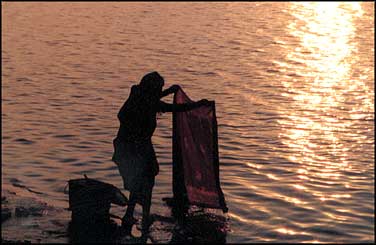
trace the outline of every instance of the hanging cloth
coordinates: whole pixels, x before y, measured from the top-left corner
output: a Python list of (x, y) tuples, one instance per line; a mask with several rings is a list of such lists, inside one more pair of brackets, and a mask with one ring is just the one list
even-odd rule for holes
[[(185, 112), (173, 112), (173, 186), (174, 198), (178, 205), (188, 206), (189, 205), (196, 205), (200, 207), (222, 209), (224, 213), (228, 211), (225, 201), (223, 193), (220, 186), (219, 173), (218, 141), (217, 130), (217, 123), (215, 111), (215, 102), (211, 100), (209, 105), (204, 105)], [(186, 95), (181, 88), (175, 93), (173, 104), (193, 103), (193, 101)]]

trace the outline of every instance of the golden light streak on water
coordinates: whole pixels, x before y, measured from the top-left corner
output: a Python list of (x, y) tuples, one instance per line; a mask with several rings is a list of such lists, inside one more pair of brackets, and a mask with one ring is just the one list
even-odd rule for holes
[(292, 186), (295, 188), (301, 190), (306, 190), (307, 188), (302, 185), (299, 185), (297, 184)]
[(259, 169), (261, 168), (261, 166), (254, 164), (250, 163), (246, 163), (246, 165), (252, 168)]
[[(282, 95), (292, 98), (295, 103), (296, 110), (290, 110), (291, 114), (285, 115), (285, 119), (278, 120), (283, 129), (279, 136), (284, 144), (288, 146), (295, 153), (288, 155), (291, 161), (300, 163), (304, 166), (312, 166), (311, 169), (305, 168), (298, 171), (300, 180), (308, 180), (309, 176), (322, 179), (340, 180), (343, 176), (339, 170), (346, 170), (351, 169), (348, 158), (349, 149), (343, 146), (339, 133), (350, 129), (353, 122), (340, 120), (345, 116), (337, 113), (346, 99), (345, 94), (360, 88), (366, 87), (364, 80), (351, 79), (351, 66), (360, 59), (356, 54), (358, 45), (353, 39), (356, 29), (354, 23), (354, 18), (361, 17), (363, 13), (360, 3), (323, 2), (319, 3), (303, 2), (292, 2), (290, 6), (290, 12), (298, 21), (292, 21), (288, 26), (289, 33), (300, 40), (300, 44), (293, 49), (287, 51), (286, 58), (289, 62), (276, 62), (282, 70), (296, 70), (296, 77), (282, 80), (282, 84), (289, 92)], [(370, 98), (354, 107), (350, 114), (352, 119), (360, 119), (364, 117), (362, 112), (371, 110)], [(322, 193), (318, 196), (322, 202), (330, 198), (347, 198), (351, 195), (330, 195), (326, 197)], [(306, 190), (302, 185), (294, 185), (295, 189)], [(320, 154), (323, 149), (329, 152), (332, 156)], [(267, 176), (273, 180), (273, 176)]]
[(294, 235), (297, 233), (295, 232), (292, 230), (291, 230), (284, 228), (280, 228), (275, 231), (286, 234)]
[(267, 177), (273, 180), (278, 180), (278, 176), (277, 178), (274, 174), (266, 174)]
[(232, 218), (234, 218), (242, 222), (247, 223), (252, 223), (252, 221), (241, 217), (242, 216), (237, 215), (233, 213), (231, 213), (228, 215)]
[(280, 228), (275, 230), (277, 231), (277, 232), (289, 235), (295, 235), (299, 234), (300, 235), (304, 235), (308, 233), (293, 231), (295, 230), (284, 228)]
[(304, 175), (298, 175), (297, 177), (301, 179), (307, 180), (310, 178)]

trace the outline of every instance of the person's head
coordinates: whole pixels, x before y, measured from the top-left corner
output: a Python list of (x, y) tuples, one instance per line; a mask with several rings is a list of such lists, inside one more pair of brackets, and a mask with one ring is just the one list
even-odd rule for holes
[(143, 92), (152, 96), (154, 95), (159, 97), (162, 91), (162, 87), (164, 86), (164, 80), (162, 76), (157, 72), (154, 71), (145, 75), (141, 80), (140, 84), (139, 85)]

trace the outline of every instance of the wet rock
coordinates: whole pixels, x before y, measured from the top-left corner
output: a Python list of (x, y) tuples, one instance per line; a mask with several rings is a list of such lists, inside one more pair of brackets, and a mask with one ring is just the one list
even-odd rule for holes
[(2, 206), (4, 204), (8, 204), (9, 203), (7, 199), (8, 198), (4, 196), (3, 198), (2, 196), (1, 202)]
[[(2, 197), (7, 197), (2, 199), (2, 215), (5, 219), (5, 207), (12, 211), (11, 217), (2, 223), (1, 231), (2, 235), (2, 243), (20, 244), (49, 243), (67, 243), (68, 239), (68, 235), (66, 232), (69, 219), (70, 213), (62, 208), (59, 208), (49, 205), (38, 197), (23, 188), (18, 188), (8, 184), (6, 187), (2, 186)], [(61, 230), (61, 234), (57, 232)], [(16, 195), (14, 191), (18, 193)], [(50, 231), (56, 231), (55, 233)]]
[(28, 210), (22, 207), (16, 207), (15, 210), (15, 216), (18, 217), (25, 217), (29, 215), (28, 211), (26, 211)]
[(1, 211), (1, 215), (2, 213), (1, 217), (1, 221), (3, 222), (11, 217), (11, 210), (8, 208), (2, 208)]

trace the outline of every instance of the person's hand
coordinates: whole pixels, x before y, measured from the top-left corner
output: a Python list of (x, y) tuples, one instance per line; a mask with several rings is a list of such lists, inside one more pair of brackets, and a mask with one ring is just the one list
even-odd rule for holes
[(170, 88), (175, 94), (180, 88), (180, 86), (175, 84), (176, 85), (172, 85)]
[(203, 99), (198, 102), (202, 105), (203, 105), (207, 106), (211, 104), (210, 101), (207, 100), (207, 99)]

